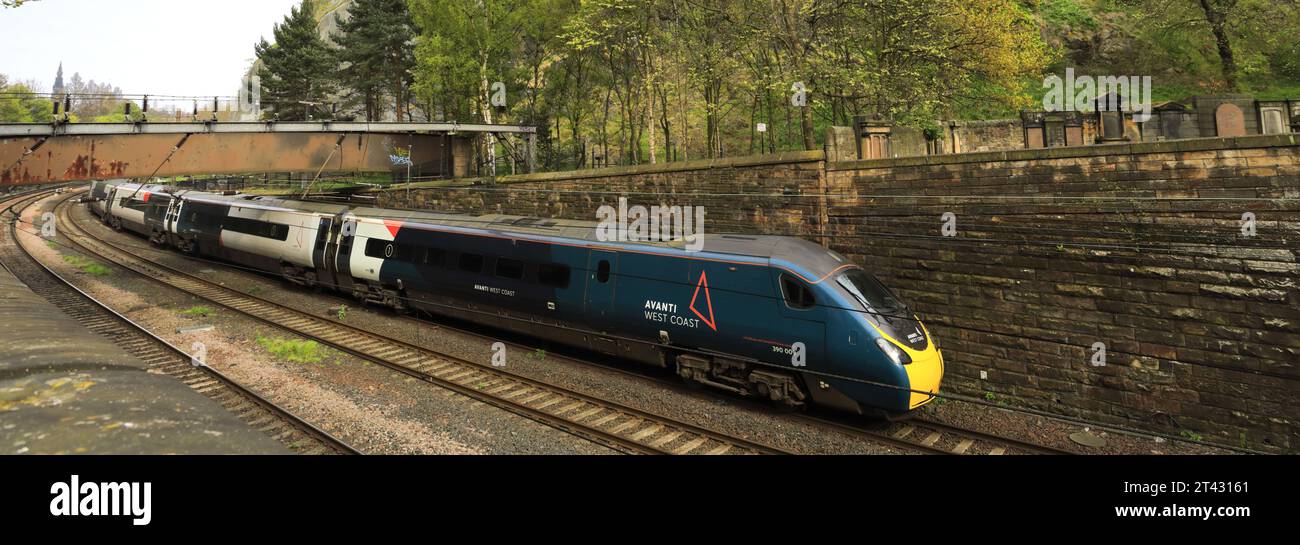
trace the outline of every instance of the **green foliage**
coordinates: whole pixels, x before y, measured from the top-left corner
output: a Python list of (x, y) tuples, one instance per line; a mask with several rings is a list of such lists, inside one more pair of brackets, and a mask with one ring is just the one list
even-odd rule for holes
[(207, 317), (214, 312), (212, 308), (205, 306), (194, 306), (182, 311), (181, 314), (192, 317)]
[(340, 305), (337, 309), (336, 314), (337, 312), (337, 317), (339, 321), (345, 321), (348, 309), (347, 305)]
[(1040, 5), (1040, 12), (1047, 23), (1059, 26), (1065, 26), (1078, 29), (1094, 29), (1100, 26), (1091, 9), (1083, 5), (1081, 0), (1044, 0)]
[(399, 119), (406, 117), (406, 110), (415, 66), (414, 51), (407, 45), (415, 40), (415, 32), (405, 0), (357, 0), (350, 5), (348, 20), (335, 16), (340, 33), (333, 36), (337, 46), (336, 52), (342, 67), (338, 74), (350, 106), (360, 105), (367, 121), (380, 120), (386, 105), (391, 105)]
[(1123, 62), (1141, 65), (1156, 75), (1157, 84), (1179, 85), (1193, 89), (1197, 94), (1239, 90), (1245, 92), (1266, 92), (1277, 84), (1300, 82), (1300, 57), (1294, 36), (1295, 29), (1300, 28), (1300, 4), (1267, 0), (1160, 0), (1145, 2), (1126, 0), (1111, 0), (1097, 9), (1123, 15), (1124, 29), (1138, 39), (1138, 47), (1129, 59), (1116, 59)]
[(106, 276), (111, 274), (111, 269), (100, 263), (80, 256), (68, 255), (64, 255), (63, 260), (67, 263), (87, 274), (99, 277)]
[(315, 341), (277, 338), (258, 336), (257, 341), (261, 346), (278, 359), (295, 363), (318, 363), (323, 360), (322, 347)]
[(36, 122), (47, 123), (51, 121), (53, 113), (53, 104), (51, 99), (38, 97), (28, 86), (20, 83), (0, 86), (0, 122), (19, 123), (29, 123)]
[(329, 46), (318, 34), (314, 0), (303, 0), (301, 5), (292, 9), (290, 14), (273, 31), (275, 40), (273, 44), (263, 39), (255, 47), (255, 52), (262, 65), (258, 73), (261, 81), (263, 106), (274, 118), (282, 120), (302, 120), (321, 117), (330, 110), (319, 103), (325, 102), (336, 89), (335, 73), (339, 64)]
[[(356, 0), (349, 5), (349, 20), (338, 19), (334, 51), (319, 39), (316, 19), (334, 6), (307, 1), (276, 28), (276, 45), (260, 43), (265, 105), (283, 119), (306, 117), (301, 101), (325, 101), (337, 78), (346, 109), (370, 120), (402, 114), (420, 120), (536, 125), (539, 160), (548, 169), (582, 168), (598, 157), (602, 164), (632, 164), (815, 148), (828, 126), (850, 124), (856, 116), (878, 117), (936, 133), (940, 119), (1008, 118), (1041, 102), (1043, 75), (1074, 67), (1081, 74), (1154, 75), (1156, 101), (1236, 88), (1278, 98), (1300, 83), (1300, 49), (1290, 29), (1300, 28), (1299, 4), (1260, 0), (742, 0)], [(476, 144), (477, 174), (494, 175), (499, 158), (521, 160), (512, 147), (487, 139)], [(808, 89), (808, 107), (790, 104), (796, 82)], [(507, 105), (490, 104), (497, 82), (505, 85)]]

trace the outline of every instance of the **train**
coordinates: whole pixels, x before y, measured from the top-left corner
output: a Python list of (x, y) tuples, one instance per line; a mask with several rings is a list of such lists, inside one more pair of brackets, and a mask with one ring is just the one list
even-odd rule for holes
[(869, 272), (835, 251), (798, 237), (734, 234), (706, 234), (698, 251), (690, 251), (682, 238), (659, 242), (602, 242), (595, 222), (495, 214), (480, 215), (391, 209), (240, 194), (217, 194), (121, 180), (94, 181), (83, 200), (105, 224), (190, 255), (225, 261), (272, 274), (303, 288), (335, 290), (365, 303), (444, 316), (675, 371), (682, 380), (795, 408), (811, 405), (869, 416), (906, 417), (936, 398), (945, 372), (942, 351), (926, 327), (907, 305)]

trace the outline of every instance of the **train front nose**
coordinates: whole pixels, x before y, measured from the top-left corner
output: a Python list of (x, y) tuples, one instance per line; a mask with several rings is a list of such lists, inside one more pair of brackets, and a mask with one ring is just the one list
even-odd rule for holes
[(908, 410), (914, 410), (932, 401), (939, 390), (943, 375), (943, 359), (941, 351), (933, 345), (921, 352), (911, 352), (912, 362), (904, 366), (909, 383), (908, 387), (911, 391), (910, 396)]

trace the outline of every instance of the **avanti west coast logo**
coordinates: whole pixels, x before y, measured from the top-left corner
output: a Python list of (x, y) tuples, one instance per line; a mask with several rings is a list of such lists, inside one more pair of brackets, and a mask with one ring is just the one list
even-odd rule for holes
[(597, 211), (597, 240), (604, 242), (668, 242), (680, 240), (685, 241), (685, 251), (696, 252), (703, 250), (705, 210), (702, 206), (655, 206), (647, 207), (638, 205), (629, 207), (627, 198), (620, 196), (617, 208), (607, 205), (601, 206)]
[(69, 482), (56, 482), (51, 485), (50, 492), (53, 496), (50, 505), (50, 513), (54, 516), (126, 516), (133, 517), (132, 524), (138, 526), (148, 525), (151, 521), (151, 483), (124, 482), (108, 483), (89, 482), (81, 483), (78, 475), (72, 475)]

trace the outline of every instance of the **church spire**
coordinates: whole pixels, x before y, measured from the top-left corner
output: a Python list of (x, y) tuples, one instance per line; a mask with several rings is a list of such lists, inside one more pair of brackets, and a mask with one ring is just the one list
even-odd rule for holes
[(63, 94), (64, 90), (63, 69), (62, 61), (60, 62), (55, 80), (53, 86), (52, 93), (55, 95)]

